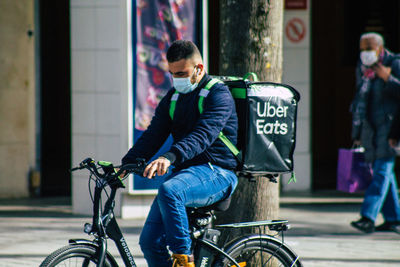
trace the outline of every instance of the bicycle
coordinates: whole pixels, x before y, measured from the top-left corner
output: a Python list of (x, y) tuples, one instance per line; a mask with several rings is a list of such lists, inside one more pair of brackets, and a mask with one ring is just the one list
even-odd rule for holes
[[(273, 221), (275, 220), (217, 225), (215, 229), (210, 227), (215, 217), (213, 210), (226, 210), (229, 205), (230, 198), (224, 200), (207, 207), (197, 208), (191, 208), (187, 209), (193, 244), (193, 250), (195, 258), (195, 265), (201, 267), (215, 267), (234, 266), (238, 267), (261, 266), (290, 266), (303, 267), (298, 257), (283, 241), (283, 232), (289, 229), (288, 221), (284, 220)], [(87, 158), (80, 163), (78, 167), (71, 169), (71, 171), (86, 169), (90, 172), (89, 181), (89, 189), (91, 180), (95, 182), (94, 196), (90, 189), (89, 190), (93, 203), (93, 215), (91, 224), (87, 223), (84, 226), (84, 232), (93, 236), (94, 240), (84, 239), (69, 239), (69, 244), (53, 252), (44, 259), (40, 266), (44, 267), (55, 266), (118, 266), (117, 262), (107, 250), (107, 239), (112, 239), (115, 243), (125, 265), (131, 267), (136, 267), (133, 255), (129, 249), (114, 215), (115, 196), (117, 190), (124, 187), (123, 180), (120, 176), (125, 171), (125, 178), (131, 173), (142, 175), (146, 164), (142, 158), (136, 163), (115, 167), (109, 162), (100, 161), (96, 164), (93, 159)], [(218, 239), (221, 233), (218, 229), (247, 229), (251, 227), (259, 228), (259, 234), (250, 234), (242, 235), (222, 246), (218, 246)], [(271, 235), (261, 233), (263, 228), (268, 228), (272, 231), (276, 231), (282, 234), (282, 241)], [(103, 205), (101, 196), (106, 191), (107, 199)], [(105, 190), (108, 186), (111, 190), (110, 194)]]

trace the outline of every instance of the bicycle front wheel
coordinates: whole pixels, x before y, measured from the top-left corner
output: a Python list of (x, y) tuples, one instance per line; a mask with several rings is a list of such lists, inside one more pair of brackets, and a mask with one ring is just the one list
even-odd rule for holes
[[(41, 264), (40, 267), (66, 266), (97, 266), (97, 262), (96, 251), (94, 247), (87, 245), (70, 245), (61, 248), (55, 251), (48, 256), (46, 258)], [(118, 266), (113, 259), (110, 259), (108, 255), (105, 260), (104, 266), (111, 267)]]
[[(278, 267), (282, 266), (287, 267), (303, 267), (297, 256), (293, 251), (280, 241), (272, 237), (255, 235), (257, 236), (249, 236), (236, 241), (227, 248), (226, 252), (231, 257), (241, 266), (252, 267)], [(228, 258), (224, 258), (222, 266), (227, 267), (235, 266)]]

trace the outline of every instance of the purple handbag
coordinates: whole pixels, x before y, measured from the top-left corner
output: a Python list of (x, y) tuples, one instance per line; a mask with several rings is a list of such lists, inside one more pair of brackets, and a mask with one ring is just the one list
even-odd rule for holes
[(365, 191), (371, 182), (372, 178), (372, 171), (371, 164), (365, 162), (364, 157), (364, 148), (350, 149), (346, 149), (340, 148), (338, 154), (337, 177), (337, 190), (350, 193), (360, 192)]

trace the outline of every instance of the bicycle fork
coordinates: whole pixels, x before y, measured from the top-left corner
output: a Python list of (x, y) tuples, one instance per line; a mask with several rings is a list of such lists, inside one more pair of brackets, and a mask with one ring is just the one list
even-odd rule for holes
[(101, 237), (100, 237), (98, 241), (99, 247), (99, 257), (98, 266), (104, 266), (105, 259), (106, 255), (107, 247), (107, 242), (105, 238)]

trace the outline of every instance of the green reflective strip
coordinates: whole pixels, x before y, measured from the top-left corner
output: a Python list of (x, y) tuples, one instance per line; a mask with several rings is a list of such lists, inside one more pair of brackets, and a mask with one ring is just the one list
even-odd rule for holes
[(236, 81), (236, 80), (240, 80), (241, 78), (240, 77), (232, 76), (227, 76), (229, 80)]
[[(208, 82), (204, 88), (206, 90), (210, 90), (214, 84), (215, 85), (217, 83), (222, 82), (219, 80), (214, 78), (212, 79)], [(199, 99), (198, 106), (200, 114), (204, 113), (203, 112), (203, 102), (205, 97), (203, 96), (199, 96)]]
[(176, 106), (176, 101), (171, 101), (169, 113), (172, 120), (173, 119)]
[(204, 96), (200, 96), (199, 99), (198, 106), (200, 114), (204, 113), (203, 112), (203, 106)]
[(204, 88), (204, 89), (209, 90), (210, 90), (213, 85), (221, 81), (219, 80), (214, 78), (212, 79), (208, 82)]
[(97, 163), (101, 166), (109, 166), (113, 164), (110, 162), (104, 161), (100, 161)]
[(174, 96), (175, 95), (180, 94), (176, 92), (172, 95), (171, 99), (169, 114), (171, 119), (173, 119), (176, 106), (176, 104), (177, 100), (172, 100), (172, 99)]
[(220, 132), (218, 137), (229, 149), (232, 153), (232, 155), (233, 153), (236, 157), (240, 152), (231, 142), (222, 132)]
[(231, 88), (231, 93), (233, 97), (233, 98), (240, 99), (246, 99), (247, 91), (247, 89), (245, 88)]
[(252, 76), (253, 80), (253, 81), (257, 82), (258, 80), (258, 76), (253, 72), (249, 72), (245, 74), (243, 78), (244, 80), (248, 79), (249, 76)]

